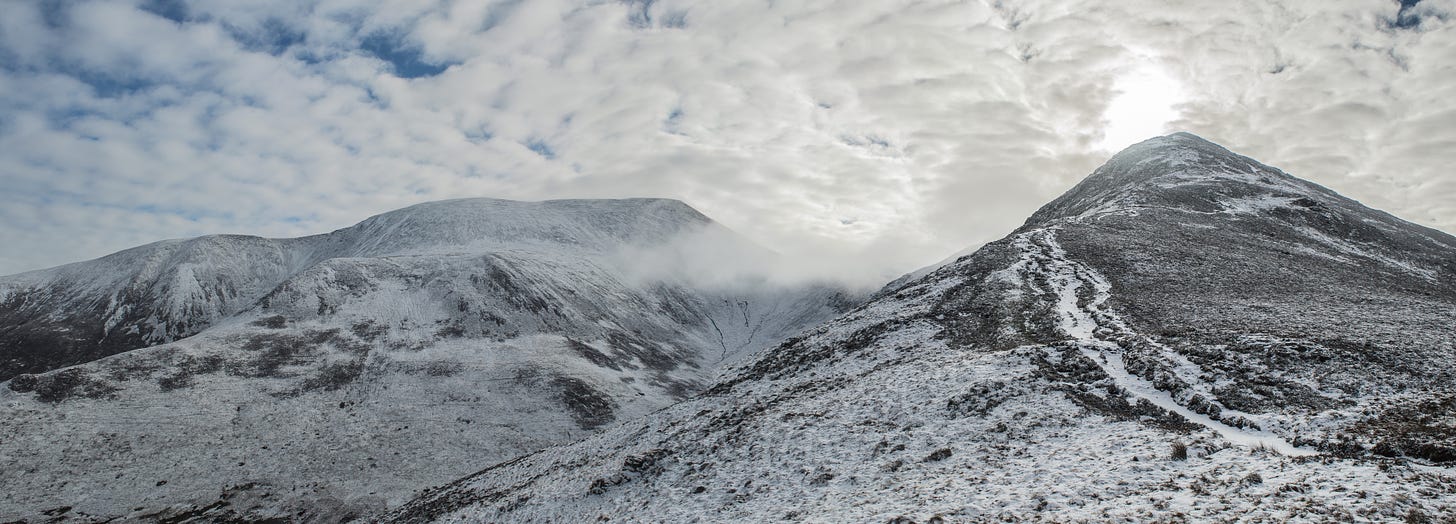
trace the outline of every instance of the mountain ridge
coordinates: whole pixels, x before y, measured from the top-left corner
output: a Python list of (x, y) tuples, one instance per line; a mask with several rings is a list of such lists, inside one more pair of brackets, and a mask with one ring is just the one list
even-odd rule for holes
[(280, 284), (312, 267), (332, 259), (482, 251), (526, 243), (605, 251), (629, 245), (658, 245), (692, 228), (716, 228), (725, 237), (734, 235), (681, 201), (649, 198), (605, 200), (574, 199), (521, 202), (483, 197), (422, 203), (369, 217), (355, 225), (328, 233), (292, 238), (270, 238), (248, 235), (212, 235), (155, 242), (90, 260), (0, 278), (0, 335), (0, 381), (20, 373), (40, 372), (130, 350), (187, 338), (221, 319), (250, 307)]
[[(1282, 183), (1267, 169), (1224, 150), (1209, 150), (1189, 165), (1155, 157), (1144, 164), (1153, 194), (1131, 195), (1096, 178), (1044, 208), (1027, 225), (963, 258), (876, 297), (839, 317), (738, 363), (700, 396), (577, 442), (501, 463), (427, 494), (380, 518), (383, 522), (576, 521), (625, 514), (648, 520), (807, 520), (920, 522), (1016, 519), (1075, 521), (1248, 518), (1321, 520), (1422, 518), (1456, 512), (1456, 426), (1440, 415), (1456, 398), (1450, 361), (1456, 356), (1456, 291), (1443, 282), (1456, 240), (1388, 217), (1333, 194)], [(1136, 169), (1144, 159), (1122, 154), (1100, 169)], [(1142, 148), (1156, 155), (1160, 144), (1193, 140), (1180, 134)], [(1277, 205), (1254, 205), (1268, 195), (1278, 196)]]

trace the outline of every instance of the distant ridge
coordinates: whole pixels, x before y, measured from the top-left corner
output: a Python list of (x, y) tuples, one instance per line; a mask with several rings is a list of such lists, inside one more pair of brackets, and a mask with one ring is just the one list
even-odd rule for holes
[(214, 235), (153, 243), (92, 260), (0, 278), (0, 381), (21, 373), (38, 373), (119, 353), (186, 338), (248, 307), (287, 280), (329, 259), (435, 253), (481, 252), (515, 243), (555, 244), (595, 252), (664, 242), (687, 229), (711, 227), (712, 221), (683, 202), (667, 199), (561, 200), (530, 202), (477, 198), (424, 203), (371, 217), (356, 225), (326, 234), (290, 239), (272, 239), (242, 235)]

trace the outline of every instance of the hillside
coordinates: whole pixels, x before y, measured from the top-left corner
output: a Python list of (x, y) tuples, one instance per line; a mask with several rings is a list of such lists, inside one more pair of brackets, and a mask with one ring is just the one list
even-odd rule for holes
[[(6, 357), (23, 361), (11, 370), (49, 369), (12, 376), (0, 390), (0, 469), (26, 474), (7, 477), (0, 519), (43, 519), (49, 510), (75, 521), (165, 518), (343, 520), (401, 504), (421, 488), (469, 473), (472, 463), (497, 461), (588, 435), (617, 421), (637, 418), (700, 391), (726, 363), (835, 316), (853, 304), (853, 294), (829, 283), (780, 283), (744, 267), (723, 268), (713, 262), (722, 256), (771, 262), (773, 256), (677, 201), (647, 199), (528, 202), (472, 199), (424, 204), (381, 215), (327, 235), (283, 240), (222, 236), (153, 244), (93, 261), (8, 278), (10, 313), (32, 320), (11, 322)], [(65, 359), (26, 358), (60, 352)], [(118, 333), (136, 335), (111, 346)]]
[(1198, 138), (1182, 133), (1143, 142), (1124, 151), (1006, 237), (873, 299), (834, 321), (742, 361), (704, 394), (578, 442), (495, 465), (415, 500), (380, 519), (389, 522), (574, 522), (622, 518), (647, 521), (854, 521), (858, 522), (1031, 521), (1422, 521), (1456, 512), (1456, 421), (1449, 417), (1456, 399), (1451, 363), (1456, 355), (1456, 238), (1405, 222)]

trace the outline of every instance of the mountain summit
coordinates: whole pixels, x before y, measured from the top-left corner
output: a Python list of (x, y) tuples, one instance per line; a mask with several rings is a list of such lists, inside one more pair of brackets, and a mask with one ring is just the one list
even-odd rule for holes
[(556, 200), (529, 202), (484, 198), (471, 198), (423, 203), (372, 217), (351, 228), (331, 233), (328, 244), (335, 246), (338, 254), (356, 257), (468, 251), (513, 244), (554, 245), (598, 251), (616, 250), (625, 245), (651, 245), (664, 243), (693, 228), (719, 227), (711, 220), (683, 202), (669, 199)]
[(1452, 325), (1456, 325), (1456, 238), (1391, 217), (1186, 133), (1142, 142), (1124, 151), (1007, 237), (884, 293), (835, 320), (741, 361), (704, 394), (576, 443), (505, 462), (422, 496), (384, 517), (392, 522), (585, 521), (629, 513), (639, 520), (930, 522), (1006, 520), (1409, 520), (1456, 513), (1456, 426), (1448, 415), (1456, 406)]

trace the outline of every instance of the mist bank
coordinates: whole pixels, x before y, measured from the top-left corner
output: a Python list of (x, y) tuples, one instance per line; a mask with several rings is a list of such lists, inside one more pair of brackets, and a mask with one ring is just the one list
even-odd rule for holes
[(870, 248), (857, 249), (849, 248), (779, 251), (764, 247), (717, 223), (687, 229), (661, 242), (647, 245), (624, 245), (604, 257), (625, 275), (642, 283), (666, 281), (681, 282), (700, 288), (723, 290), (742, 288), (746, 286), (787, 287), (818, 285), (842, 288), (855, 293), (871, 292), (907, 274), (923, 274), (973, 250), (961, 250), (948, 258), (911, 265), (890, 262)]

